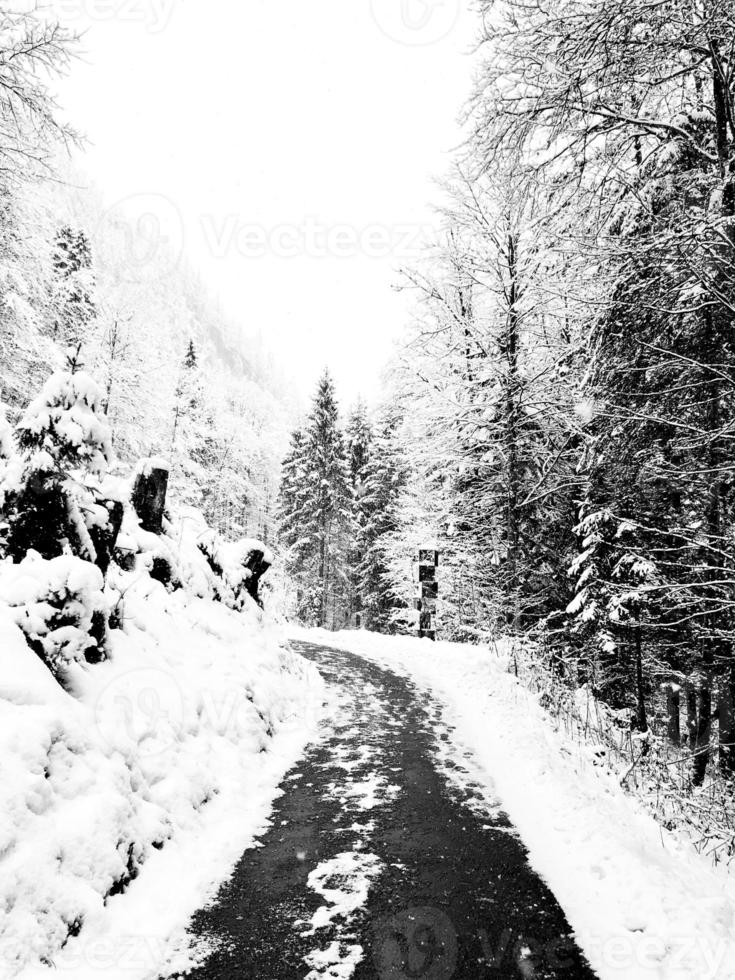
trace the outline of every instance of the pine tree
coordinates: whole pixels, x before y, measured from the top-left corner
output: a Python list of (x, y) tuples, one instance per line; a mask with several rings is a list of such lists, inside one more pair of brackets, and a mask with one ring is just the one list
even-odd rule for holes
[(345, 432), (345, 439), (350, 471), (351, 484), (355, 488), (360, 488), (364, 471), (370, 455), (372, 428), (368, 416), (367, 405), (360, 399), (351, 412), (347, 424)]
[(54, 336), (67, 352), (67, 365), (73, 372), (81, 367), (81, 350), (89, 339), (90, 331), (97, 314), (96, 306), (93, 298), (94, 288), (91, 248), (85, 233), (65, 226), (57, 233), (53, 257), (54, 281), (52, 301), (55, 309)]
[(98, 560), (99, 533), (106, 527), (110, 516), (101, 497), (100, 482), (112, 461), (110, 434), (103, 417), (103, 396), (97, 385), (84, 373), (59, 373), (50, 378), (38, 398), (31, 403), (16, 429), (16, 441), (23, 465), (10, 503), (7, 553), (18, 562), (32, 549), (48, 560), (67, 552), (93, 562)]
[(386, 410), (378, 421), (375, 433), (371, 441), (371, 452), (365, 464), (360, 500), (359, 559), (356, 575), (366, 627), (379, 632), (388, 632), (394, 628), (393, 613), (406, 605), (393, 588), (388, 550), (390, 537), (399, 530), (398, 504), (407, 482), (408, 467), (398, 435), (400, 420), (396, 414)]
[(289, 451), (282, 464), (282, 476), (277, 507), (277, 517), (280, 541), (285, 551), (285, 569), (295, 591), (295, 614), (300, 621), (308, 621), (311, 613), (310, 596), (316, 576), (316, 555), (309, 547), (310, 542), (304, 532), (307, 521), (310, 484), (310, 469), (304, 432), (299, 428), (292, 433)]
[(314, 597), (314, 612), (316, 621), (320, 626), (334, 628), (345, 624), (348, 610), (348, 577), (347, 573), (351, 508), (349, 476), (344, 440), (339, 424), (339, 415), (334, 386), (330, 373), (326, 370), (319, 382), (306, 432), (306, 443), (310, 461), (309, 479), (311, 494), (305, 529), (318, 555), (316, 591)]
[(214, 454), (212, 445), (216, 438), (217, 425), (209, 416), (204, 394), (204, 383), (195, 347), (190, 339), (180, 368), (174, 396), (172, 433), (170, 447), (167, 451), (171, 455), (172, 475), (172, 485), (177, 488), (182, 500), (201, 506), (210, 480), (210, 475), (207, 468)]
[(193, 340), (190, 339), (184, 362), (184, 366), (190, 370), (197, 366), (198, 360)]
[(312, 409), (303, 433), (294, 433), (290, 451), (286, 460), (279, 501), (281, 535), (288, 549), (288, 570), (298, 584), (298, 614), (303, 621), (330, 628), (337, 628), (346, 624), (349, 613), (349, 560), (352, 524), (352, 500), (349, 465), (344, 438), (339, 425), (339, 415), (333, 381), (326, 370), (319, 382)]
[(368, 418), (366, 405), (360, 400), (350, 414), (345, 434), (350, 476), (352, 526), (350, 533), (351, 542), (348, 556), (350, 587), (350, 618), (361, 616), (364, 604), (360, 579), (360, 569), (364, 556), (365, 528), (368, 515), (365, 501), (366, 487), (365, 482), (372, 450), (372, 429)]

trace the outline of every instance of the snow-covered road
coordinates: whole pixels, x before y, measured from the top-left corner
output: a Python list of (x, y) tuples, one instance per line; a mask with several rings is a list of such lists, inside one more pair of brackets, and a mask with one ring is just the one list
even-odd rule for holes
[(305, 980), (361, 978), (432, 980), (527, 977), (571, 979), (594, 976), (575, 944), (567, 920), (552, 894), (529, 866), (525, 850), (473, 758), (457, 749), (440, 707), (406, 679), (354, 655), (307, 643), (298, 643), (299, 652), (315, 662), (328, 683), (332, 706), (320, 739), (287, 778), (260, 847), (246, 852), (213, 904), (196, 915), (190, 930), (191, 948), (199, 964), (189, 976), (194, 980), (241, 977), (262, 980)]

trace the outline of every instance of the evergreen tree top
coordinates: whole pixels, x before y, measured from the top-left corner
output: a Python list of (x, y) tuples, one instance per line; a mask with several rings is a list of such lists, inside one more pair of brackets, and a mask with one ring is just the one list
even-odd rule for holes
[(87, 374), (58, 372), (50, 377), (39, 396), (29, 405), (17, 429), (18, 445), (26, 455), (34, 455), (44, 468), (63, 466), (85, 466), (91, 473), (104, 474), (112, 463), (113, 457), (110, 432), (102, 412), (103, 397), (101, 390)]
[(86, 234), (83, 230), (75, 230), (68, 226), (64, 226), (56, 234), (53, 264), (56, 271), (66, 276), (70, 276), (84, 269), (90, 269), (92, 265), (91, 245)]
[(198, 361), (196, 350), (192, 339), (190, 339), (185, 357), (184, 364), (187, 369), (192, 369), (197, 365)]

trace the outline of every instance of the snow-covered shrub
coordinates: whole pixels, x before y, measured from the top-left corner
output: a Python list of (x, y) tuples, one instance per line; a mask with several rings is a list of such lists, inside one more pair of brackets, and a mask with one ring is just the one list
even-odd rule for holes
[(102, 502), (107, 494), (100, 484), (112, 461), (111, 435), (102, 413), (102, 392), (87, 374), (59, 372), (49, 379), (39, 397), (30, 404), (16, 430), (17, 444), (21, 455), (22, 465), (17, 492), (12, 499), (7, 551), (18, 562), (32, 549), (49, 560), (67, 552), (94, 561), (98, 558), (93, 536), (107, 523), (108, 515)]
[(28, 644), (47, 666), (58, 680), (65, 684), (69, 681), (69, 668), (74, 664), (97, 663), (104, 659), (107, 634), (107, 607), (103, 592), (103, 576), (96, 566), (73, 556), (64, 555), (48, 561), (35, 552), (30, 552), (23, 561), (15, 565), (6, 560), (0, 567), (0, 601), (8, 606), (13, 619), (25, 636)]
[[(143, 529), (132, 505), (125, 508), (121, 530), (116, 542), (114, 560), (117, 571), (114, 581), (120, 580), (120, 573), (132, 573), (138, 576), (142, 575), (162, 585), (170, 592), (184, 587), (187, 577), (186, 570), (182, 565), (182, 529), (178, 528), (174, 529), (168, 521), (164, 521), (162, 533), (158, 534)], [(197, 594), (211, 596), (211, 590), (206, 588)]]
[(216, 531), (209, 529), (199, 540), (198, 547), (206, 558), (217, 579), (218, 598), (232, 609), (239, 610), (251, 599), (258, 600), (257, 583), (261, 575), (271, 566), (273, 559), (271, 552), (259, 541), (252, 539), (245, 539), (235, 542), (225, 542)]

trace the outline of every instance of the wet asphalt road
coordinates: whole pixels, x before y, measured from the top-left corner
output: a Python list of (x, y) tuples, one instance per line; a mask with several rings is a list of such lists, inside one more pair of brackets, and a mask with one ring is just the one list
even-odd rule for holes
[(286, 778), (261, 847), (246, 852), (211, 906), (198, 912), (189, 928), (193, 944), (200, 952), (202, 965), (187, 975), (194, 980), (391, 980), (507, 980), (511, 978), (591, 978), (595, 976), (574, 943), (568, 922), (549, 890), (528, 866), (525, 850), (493, 796), (477, 782), (473, 759), (451, 747), (440, 709), (408, 681), (350, 654), (300, 643), (297, 649), (316, 663), (336, 696), (336, 706), (325, 725), (323, 738)]

